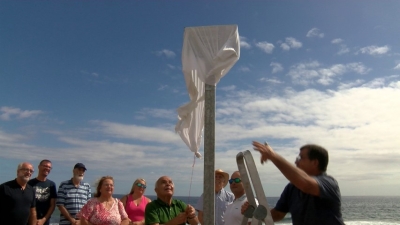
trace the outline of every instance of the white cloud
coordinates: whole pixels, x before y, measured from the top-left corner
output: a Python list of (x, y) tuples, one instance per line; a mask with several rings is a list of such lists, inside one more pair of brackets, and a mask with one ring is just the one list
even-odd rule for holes
[(292, 37), (288, 37), (285, 39), (285, 43), (283, 43), (281, 44), (281, 48), (286, 51), (290, 50), (291, 48), (296, 49), (297, 49), (302, 47), (302, 43), (294, 38)]
[(288, 74), (291, 78), (293, 83), (296, 84), (305, 85), (316, 84), (316, 83), (324, 85), (324, 86), (329, 85), (335, 82), (335, 78), (342, 75), (346, 73), (354, 72), (358, 74), (366, 74), (371, 70), (362, 63), (358, 62), (357, 63), (339, 64), (335, 64), (329, 67), (323, 67), (318, 61), (313, 61), (308, 63), (299, 63), (292, 66)]
[(175, 69), (176, 67), (170, 64), (167, 64), (167, 68), (168, 67), (171, 69)]
[(307, 32), (306, 36), (309, 37), (317, 37), (322, 38), (324, 37), (324, 33), (323, 33), (317, 28), (313, 28)]
[(279, 63), (273, 62), (269, 65), (273, 68), (272, 70), (272, 74), (282, 71), (283, 71), (283, 66)]
[(227, 86), (219, 87), (220, 90), (227, 91), (233, 91), (237, 88), (236, 87), (235, 85), (229, 85), (231, 86)]
[(265, 82), (269, 83), (278, 84), (282, 84), (283, 82), (277, 79), (273, 78), (262, 78), (259, 80)]
[(237, 69), (242, 72), (250, 72), (251, 71), (249, 67), (245, 66), (241, 66)]
[(349, 52), (350, 51), (349, 48), (348, 49), (346, 45), (341, 45), (341, 47), (339, 51), (336, 53), (339, 55), (345, 54)]
[(400, 63), (396, 65), (393, 69), (398, 70), (400, 70)]
[(251, 45), (247, 42), (247, 38), (242, 36), (240, 36), (240, 47), (246, 49), (250, 49), (251, 47)]
[(260, 42), (256, 43), (256, 46), (266, 53), (269, 54), (271, 54), (273, 52), (274, 46), (272, 43), (269, 43), (265, 41), (264, 42)]
[(172, 51), (167, 49), (162, 49), (164, 50), (158, 51), (157, 50), (156, 55), (159, 56), (163, 56), (163, 55), (168, 58), (173, 58), (177, 55)]
[(289, 51), (290, 50), (290, 46), (286, 43), (283, 43), (279, 46), (285, 51)]
[(3, 120), (10, 120), (13, 118), (11, 117), (16, 117), (18, 119), (23, 119), (36, 117), (38, 115), (43, 113), (43, 111), (39, 110), (22, 110), (18, 108), (4, 106), (0, 108), (0, 119)]
[(335, 38), (337, 39), (334, 39), (330, 42), (333, 44), (339, 44), (343, 42), (343, 40), (339, 38)]
[(367, 54), (372, 55), (380, 55), (385, 54), (390, 51), (390, 47), (386, 45), (384, 46), (379, 47), (379, 46), (372, 45), (370, 46), (364, 47), (360, 49), (357, 53)]

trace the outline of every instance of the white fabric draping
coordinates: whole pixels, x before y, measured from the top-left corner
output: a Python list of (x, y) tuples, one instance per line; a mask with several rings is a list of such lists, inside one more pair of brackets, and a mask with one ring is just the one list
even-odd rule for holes
[(216, 85), (223, 76), (227, 74), (232, 67), (240, 57), (240, 43), (237, 25), (225, 25), (223, 26), (215, 26), (189, 27), (185, 28), (182, 55), (182, 68), (188, 90), (190, 101), (177, 109), (179, 119), (176, 125), (175, 130), (192, 152), (196, 154), (199, 159), (201, 155), (198, 151), (200, 147), (202, 135), (202, 131), (204, 127), (204, 104), (205, 84)]

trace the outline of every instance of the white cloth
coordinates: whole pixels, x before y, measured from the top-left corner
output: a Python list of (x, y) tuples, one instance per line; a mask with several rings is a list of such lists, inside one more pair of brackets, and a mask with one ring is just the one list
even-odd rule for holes
[(178, 121), (176, 125), (175, 130), (193, 153), (199, 158), (202, 156), (198, 152), (200, 146), (202, 135), (202, 131), (204, 127), (204, 104), (205, 84), (216, 85), (222, 77), (228, 73), (228, 72), (240, 57), (240, 43), (238, 29), (237, 25), (228, 25), (226, 26), (215, 26), (189, 27), (185, 28), (184, 36), (184, 40), (182, 52), (182, 67), (190, 99), (190, 102), (182, 106), (177, 109), (178, 115)]

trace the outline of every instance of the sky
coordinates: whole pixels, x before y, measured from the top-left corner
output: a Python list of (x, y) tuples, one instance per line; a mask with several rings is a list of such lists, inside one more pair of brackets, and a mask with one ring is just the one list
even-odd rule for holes
[[(181, 55), (184, 27), (237, 24), (240, 37), (240, 59), (216, 86), (215, 166), (231, 174), (237, 169), (236, 154), (251, 149), (267, 197), (279, 196), (288, 181), (272, 163), (259, 164), (259, 153), (252, 150), (251, 141), (267, 141), (277, 153), (293, 163), (302, 145), (310, 143), (318, 144), (328, 149), (330, 158), (327, 173), (337, 179), (343, 196), (399, 195), (400, 183), (400, 26), (399, 1), (387, 0), (384, 4), (379, 1), (207, 1), (0, 1), (0, 183), (15, 179), (18, 162), (30, 161), (36, 169), (41, 159), (50, 159), (54, 166), (48, 178), (57, 183), (71, 178), (73, 166), (79, 162), (84, 163), (87, 169), (84, 180), (93, 185), (100, 176), (111, 175), (115, 180), (115, 193), (122, 194), (128, 193), (134, 180), (140, 177), (146, 179), (148, 187), (145, 195), (154, 195), (154, 183), (162, 175), (169, 175), (175, 183), (175, 196), (199, 196), (203, 191), (203, 171), (204, 159), (194, 159), (193, 154), (174, 131), (178, 119), (176, 109), (189, 101), (182, 69)], [(199, 151), (204, 155), (203, 144)]]

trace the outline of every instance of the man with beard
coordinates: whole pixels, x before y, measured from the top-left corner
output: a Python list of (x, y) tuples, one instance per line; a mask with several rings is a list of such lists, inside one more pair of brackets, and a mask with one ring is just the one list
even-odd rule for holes
[[(227, 184), (229, 179), (229, 174), (225, 172), (218, 168), (215, 172), (215, 225), (224, 225), (224, 214), (228, 204), (232, 203), (234, 199), (234, 195), (231, 193), (224, 190), (224, 188)], [(203, 193), (200, 197), (196, 206), (196, 210), (198, 211), (198, 215), (200, 223), (204, 225), (203, 216)]]
[(44, 159), (39, 163), (38, 168), (39, 172), (37, 177), (31, 180), (27, 183), (34, 188), (36, 195), (36, 203), (37, 225), (49, 225), (50, 218), (55, 208), (55, 203), (57, 196), (56, 187), (55, 183), (47, 178), (52, 168), (52, 164), (50, 160)]
[(27, 162), (23, 162), (18, 165), (17, 170), (17, 178), (13, 180), (7, 182), (0, 185), (0, 217), (2, 221), (1, 224), (24, 225), (28, 224), (32, 225), (36, 224), (35, 196), (34, 190), (31, 186), (27, 184), (30, 178), (34, 171), (32, 165)]
[(58, 191), (57, 195), (57, 200), (56, 204), (61, 213), (60, 216), (60, 225), (80, 225), (79, 218), (76, 218), (76, 215), (91, 197), (91, 191), (90, 184), (82, 181), (83, 180), (85, 171), (87, 170), (84, 164), (78, 163), (74, 166), (73, 173), (73, 177), (69, 180), (61, 182)]
[(174, 193), (174, 184), (171, 178), (167, 176), (161, 176), (157, 181), (155, 185), (155, 191), (157, 195), (157, 199), (147, 204), (145, 210), (145, 225), (159, 225), (163, 224), (184, 225), (187, 223), (186, 222), (192, 225), (198, 225), (198, 219), (196, 215), (195, 210), (191, 205), (186, 205), (183, 201), (172, 198)]

